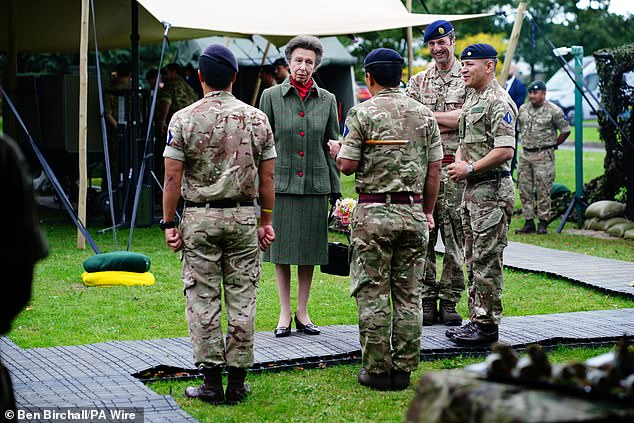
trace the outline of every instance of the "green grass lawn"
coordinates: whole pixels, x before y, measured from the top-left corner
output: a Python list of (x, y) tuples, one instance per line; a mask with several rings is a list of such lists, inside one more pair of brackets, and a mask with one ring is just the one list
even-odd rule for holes
[[(583, 128), (583, 136), (582, 138), (584, 143), (603, 143), (600, 139), (599, 127), (595, 125), (598, 123), (596, 120), (585, 120)], [(575, 125), (570, 125), (571, 133), (566, 143), (574, 143), (575, 137)]]
[[(32, 302), (15, 321), (9, 337), (23, 348), (75, 345), (113, 340), (135, 340), (187, 336), (179, 258), (164, 245), (163, 234), (156, 227), (135, 229), (132, 250), (149, 255), (152, 261), (151, 270), (157, 281), (152, 287), (123, 287), (97, 288), (84, 286), (81, 281), (82, 263), (93, 252), (76, 249), (76, 231), (72, 225), (47, 223), (43, 227), (50, 245), (50, 256), (36, 265)], [(253, 394), (246, 402), (235, 407), (216, 407), (182, 398), (184, 387), (194, 382), (166, 381), (149, 384), (151, 388), (162, 394), (172, 394), (185, 410), (201, 421), (277, 421), (290, 420), (345, 421), (401, 421), (413, 394), (413, 388), (401, 392), (379, 393), (359, 386), (356, 380), (357, 365), (345, 365), (316, 370), (299, 370), (274, 374), (249, 375)], [(506, 269), (504, 298), (505, 316), (510, 316), (634, 307), (634, 301), (620, 296), (608, 295), (557, 278)], [(309, 307), (313, 321), (320, 325), (357, 324), (357, 314), (354, 301), (349, 297), (349, 278), (322, 274), (316, 269)], [(511, 231), (510, 239), (598, 256), (634, 261), (634, 243), (622, 240), (600, 240), (579, 236), (553, 234), (518, 238)], [(258, 292), (256, 331), (270, 331), (276, 326), (279, 309), (273, 266), (265, 262)], [(574, 167), (570, 165), (574, 151), (557, 151), (557, 182), (574, 187)], [(459, 357), (423, 363), (414, 376), (414, 381), (425, 371), (463, 366), (482, 359)], [(550, 356), (556, 362), (585, 359), (607, 350), (560, 348)], [(585, 153), (584, 160), (586, 181), (602, 173), (602, 153)], [(88, 226), (102, 251), (113, 251), (112, 233), (98, 234), (99, 225), (95, 223)], [(343, 194), (354, 198), (353, 177), (343, 177)], [(124, 249), (128, 231), (118, 231), (119, 249)], [(466, 315), (466, 302), (464, 298), (458, 306), (459, 313)], [(296, 303), (296, 283), (292, 283), (292, 304)], [(513, 219), (512, 229), (520, 225), (519, 219)]]
[[(298, 370), (280, 373), (272, 373), (248, 376), (247, 381), (253, 392), (243, 403), (234, 406), (211, 406), (196, 400), (190, 400), (183, 397), (182, 393), (187, 386), (200, 384), (200, 380), (172, 382), (156, 382), (149, 385), (153, 390), (163, 395), (171, 394), (183, 409), (201, 422), (266, 422), (289, 421), (350, 422), (402, 422), (414, 394), (415, 383), (425, 372), (461, 367), (481, 361), (481, 358), (462, 357), (420, 363), (419, 369), (412, 374), (413, 385), (406, 390), (398, 392), (378, 392), (360, 386), (355, 379), (360, 367), (352, 365), (342, 365), (324, 369), (308, 370)], [(559, 348), (547, 354), (553, 363), (583, 360), (610, 351), (612, 348), (583, 348), (577, 349)]]

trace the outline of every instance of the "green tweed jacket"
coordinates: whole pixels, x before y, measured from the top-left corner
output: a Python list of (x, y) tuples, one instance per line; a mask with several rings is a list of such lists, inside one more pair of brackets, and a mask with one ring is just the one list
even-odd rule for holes
[(259, 107), (268, 117), (273, 131), (277, 156), (275, 163), (275, 192), (283, 194), (298, 194), (315, 195), (341, 192), (339, 175), (335, 161), (329, 157), (328, 139), (338, 139), (338, 122), (335, 96), (326, 90), (319, 88), (314, 80), (310, 91), (303, 102), (288, 78), (282, 84), (266, 89), (262, 94)]

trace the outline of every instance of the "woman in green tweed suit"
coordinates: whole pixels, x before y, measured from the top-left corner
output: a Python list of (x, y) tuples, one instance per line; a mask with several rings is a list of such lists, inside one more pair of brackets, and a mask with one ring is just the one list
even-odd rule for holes
[(275, 185), (276, 205), (273, 214), (273, 225), (277, 238), (264, 255), (264, 260), (274, 263), (280, 301), (280, 317), (275, 333), (276, 337), (289, 336), (291, 331), (292, 313), (290, 305), (290, 265), (297, 265), (298, 293), (298, 302), (295, 315), (297, 329), (307, 334), (320, 334), (319, 329), (312, 323), (307, 311), (307, 306), (313, 274), (314, 265), (327, 264), (328, 260), (327, 248), (328, 238), (327, 224), (328, 214), (328, 198), (334, 199), (340, 197), (340, 181), (336, 165), (329, 155), (328, 140), (338, 138), (338, 123), (335, 95), (317, 86), (312, 77), (313, 71), (320, 64), (323, 53), (323, 45), (315, 36), (299, 36), (292, 39), (285, 48), (285, 54), (290, 66), (290, 75), (284, 82), (263, 92), (260, 102), (260, 109), (267, 114), (272, 127), (278, 156), (275, 165)]

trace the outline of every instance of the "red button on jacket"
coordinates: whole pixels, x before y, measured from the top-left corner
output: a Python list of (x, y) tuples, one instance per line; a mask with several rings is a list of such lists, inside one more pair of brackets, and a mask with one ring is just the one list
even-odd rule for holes
[(303, 176), (303, 172), (301, 171), (299, 171), (298, 174), (299, 177), (302, 177)]
[(299, 154), (300, 157), (303, 157), (304, 156), (304, 152), (302, 151), (300, 151)]
[(304, 117), (304, 112), (302, 111), (300, 111), (299, 115), (300, 117)]
[(299, 134), (299, 135), (303, 137), (305, 135), (304, 131), (300, 131)]

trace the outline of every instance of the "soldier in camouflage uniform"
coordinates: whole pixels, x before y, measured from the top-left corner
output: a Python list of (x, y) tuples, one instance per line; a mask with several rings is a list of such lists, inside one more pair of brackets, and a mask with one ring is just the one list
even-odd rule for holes
[(402, 73), (403, 58), (394, 50), (382, 48), (370, 52), (365, 60), (366, 84), (373, 95), (371, 99), (352, 108), (348, 114), (341, 148), (337, 160), (338, 167), (346, 175), (355, 173), (355, 189), (359, 194), (358, 203), (353, 212), (351, 227), (351, 295), (356, 298), (359, 317), (359, 328), (363, 367), (359, 373), (358, 379), (361, 384), (379, 390), (403, 390), (409, 385), (410, 372), (418, 367), (420, 356), (421, 315), (419, 282), (423, 276), (429, 226), (433, 226), (433, 210), (438, 191), (442, 152), (439, 129), (431, 110), (398, 91), (398, 87)]
[(157, 114), (160, 123), (160, 127), (164, 132), (167, 128), (167, 124), (175, 112), (197, 101), (198, 99), (197, 95), (191, 87), (184, 79), (181, 75), (181, 66), (175, 63), (171, 63), (165, 67), (163, 74), (161, 78), (164, 83), (163, 87), (159, 89), (157, 100), (158, 107)]
[[(432, 325), (438, 320), (449, 326), (462, 325), (462, 317), (456, 312), (456, 305), (460, 300), (465, 287), (464, 270), (464, 253), (460, 207), (464, 185), (463, 181), (455, 182), (450, 180), (446, 167), (455, 160), (455, 152), (459, 144), (457, 127), (461, 108), (465, 98), (465, 87), (460, 72), (460, 63), (454, 55), (455, 36), (454, 29), (450, 23), (444, 20), (439, 20), (430, 24), (425, 30), (424, 41), (428, 46), (434, 61), (428, 68), (412, 77), (407, 85), (406, 94), (430, 108), (439, 124), (444, 155), (442, 162), (440, 189), (434, 212), (435, 228), (430, 230), (424, 278), (422, 282), (422, 296), (423, 326)], [(442, 275), (438, 284), (436, 281), (436, 254), (435, 249), (439, 230), (445, 247)]]
[(495, 69), (497, 62), (497, 51), (489, 44), (472, 44), (461, 53), (462, 71), (465, 86), (469, 88), (459, 121), (460, 146), (456, 155), (456, 161), (447, 168), (452, 180), (467, 180), (461, 207), (468, 280), (468, 295), (469, 323), (459, 328), (447, 331), (447, 336), (456, 343), (467, 345), (477, 345), (488, 344), (498, 339), (498, 329), (502, 313), (503, 263), (503, 250), (507, 244), (507, 235), (514, 204), (514, 188), (510, 173), (510, 162), (513, 156), (515, 141), (515, 120), (517, 109), (513, 101), (495, 79)]
[[(119, 116), (118, 109), (119, 96), (125, 96), (126, 92), (130, 93), (131, 66), (127, 63), (123, 62), (118, 64), (116, 70), (116, 78), (106, 91), (106, 95), (104, 101), (104, 115), (107, 125), (107, 131), (108, 149), (112, 182), (115, 189), (124, 177), (120, 175), (121, 171), (120, 166), (121, 145), (124, 136), (119, 133), (119, 120), (124, 121), (128, 119), (124, 116)], [(107, 180), (104, 173), (102, 180), (102, 190), (107, 190)]]
[[(181, 75), (181, 67), (176, 63), (171, 63), (164, 67), (162, 71), (161, 78), (163, 85), (159, 90), (157, 95), (156, 124), (155, 128), (158, 133), (158, 139), (166, 139), (168, 124), (175, 112), (194, 103), (199, 99), (197, 94)], [(158, 175), (163, 173), (160, 160), (156, 160), (155, 165), (155, 170)], [(156, 157), (160, 157), (162, 147), (161, 143), (156, 143), (155, 153)]]
[[(244, 383), (247, 369), (253, 365), (253, 345), (256, 292), (261, 270), (259, 247), (265, 251), (275, 238), (272, 223), (274, 167), (275, 150), (271, 127), (264, 113), (236, 99), (230, 92), (238, 69), (237, 61), (229, 49), (220, 45), (211, 45), (202, 54), (199, 61), (205, 95), (202, 99), (176, 113), (170, 123), (165, 151), (165, 173), (162, 227), (169, 247), (176, 251), (182, 250), (182, 277), (186, 299), (186, 314), (193, 347), (195, 364), (200, 367), (205, 379), (201, 387), (188, 387), (184, 395), (212, 403), (240, 401), (249, 390)], [(226, 342), (221, 327), (221, 298), (224, 293), (228, 326)], [(181, 194), (186, 203), (179, 228), (174, 221), (175, 211)], [(258, 196), (262, 210), (258, 228), (254, 202)], [(222, 383), (222, 368), (227, 365), (228, 385), (224, 394)]]
[(522, 215), (525, 220), (524, 226), (516, 231), (517, 234), (527, 234), (536, 232), (534, 221), (536, 208), (539, 221), (537, 234), (546, 234), (550, 216), (551, 200), (551, 194), (555, 176), (555, 163), (554, 151), (558, 145), (564, 142), (570, 134), (570, 127), (563, 111), (556, 105), (546, 100), (546, 86), (543, 81), (534, 81), (529, 86), (529, 102), (520, 106), (518, 119), (519, 131), (519, 139), (523, 147), (519, 158), (518, 173), (518, 187), (522, 204)]

